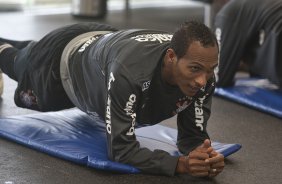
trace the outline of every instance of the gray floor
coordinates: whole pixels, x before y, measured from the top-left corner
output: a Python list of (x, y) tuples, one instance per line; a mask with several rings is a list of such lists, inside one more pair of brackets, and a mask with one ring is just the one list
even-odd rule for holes
[[(0, 184), (6, 184), (10, 183), (17, 184), (45, 184), (66, 183), (70, 184), (89, 183), (101, 183), (105, 184), (120, 183), (152, 183), (156, 184), (165, 183), (208, 183), (231, 184), (274, 184), (282, 182), (282, 177), (281, 173), (282, 167), (281, 141), (282, 133), (282, 120), (274, 117), (228, 101), (220, 98), (214, 97), (212, 116), (209, 122), (208, 128), (211, 138), (216, 141), (241, 143), (243, 147), (239, 152), (229, 157), (226, 161), (226, 166), (224, 172), (214, 179), (200, 179), (187, 176), (178, 176), (172, 177), (145, 175), (141, 174), (131, 175), (104, 172), (78, 165), (59, 159), (55, 158), (3, 139), (0, 139)], [(22, 15), (18, 13), (4, 13), (0, 14), (0, 37), (4, 37), (21, 40), (30, 39), (38, 39), (51, 30), (60, 26), (72, 23), (84, 21), (96, 21), (108, 23), (120, 28), (148, 28), (161, 29), (169, 31), (173, 31), (176, 26), (184, 20), (189, 18), (203, 20), (202, 8), (181, 6), (182, 7), (162, 8), (142, 8), (133, 10), (130, 17), (126, 16), (123, 11), (111, 11), (105, 19), (75, 19), (68, 14), (42, 15), (35, 16), (31, 15)], [(34, 113), (31, 111), (22, 109), (15, 106), (13, 100), (13, 94), (16, 84), (5, 76), (5, 89), (4, 94), (0, 102), (0, 115), (5, 116), (19, 114)], [(162, 123), (175, 128), (174, 118)]]

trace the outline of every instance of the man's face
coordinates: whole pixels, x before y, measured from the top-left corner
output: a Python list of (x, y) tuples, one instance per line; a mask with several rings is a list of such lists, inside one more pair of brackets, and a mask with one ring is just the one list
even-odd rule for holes
[(214, 74), (214, 70), (218, 64), (218, 50), (217, 46), (205, 48), (197, 41), (191, 43), (185, 55), (181, 58), (177, 58), (177, 62), (174, 62), (173, 73), (174, 80), (176, 84), (185, 95), (190, 96), (194, 96), (201, 88), (205, 86), (207, 82)]

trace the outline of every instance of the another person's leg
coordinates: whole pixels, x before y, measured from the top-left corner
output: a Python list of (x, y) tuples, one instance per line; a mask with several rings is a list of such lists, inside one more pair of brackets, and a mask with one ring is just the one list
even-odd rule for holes
[(17, 81), (15, 74), (14, 68), (15, 62), (15, 58), (19, 50), (11, 45), (7, 43), (1, 42), (0, 43), (0, 69), (11, 78)]
[(13, 46), (7, 43), (1, 42), (0, 40), (0, 96), (2, 96), (4, 87), (3, 77), (2, 70), (10, 77), (14, 79), (15, 79), (14, 69), (14, 59), (16, 55), (17, 51)]
[(253, 38), (257, 36), (256, 29), (257, 22), (256, 11), (253, 10), (257, 7), (256, 6), (252, 7), (251, 2), (243, 0), (231, 0), (220, 10), (215, 19), (215, 33), (217, 38), (220, 45), (220, 50), (219, 65), (217, 73), (217, 86), (228, 86), (233, 85), (234, 81), (234, 77), (239, 65), (245, 54), (251, 46)]
[[(1, 50), (3, 51), (8, 47), (12, 46), (18, 49), (21, 49), (27, 46), (31, 41), (18, 41), (12, 40), (1, 38), (0, 39), (0, 52)], [(4, 88), (3, 76), (2, 72), (0, 69), (0, 97), (3, 93), (3, 86)], [(10, 59), (9, 58), (7, 62), (2, 64), (2, 67), (0, 65), (0, 68), (2, 68), (3, 66), (7, 68), (13, 68), (9, 65), (13, 65), (13, 62), (9, 62)], [(14, 54), (12, 52), (14, 51), (10, 51), (10, 52), (12, 58)], [(5, 57), (9, 57), (9, 50), (8, 53), (4, 54), (7, 56)], [(6, 50), (5, 52), (7, 52)], [(10, 71), (9, 73), (11, 73)]]
[(4, 84), (2, 71), (0, 69), (0, 98), (2, 96), (4, 88)]
[(0, 43), (3, 42), (3, 43), (7, 43), (18, 49), (21, 49), (27, 46), (31, 41), (32, 40), (23, 41), (19, 41), (13, 40), (2, 38), (0, 36)]
[[(20, 55), (24, 54), (27, 47), (31, 42), (32, 41), (13, 41), (5, 39), (0, 38), (0, 96), (2, 95), (4, 87), (3, 75), (2, 72), (9, 76), (12, 79), (16, 81), (18, 81), (18, 79), (15, 70), (15, 61), (18, 55)], [(26, 63), (24, 63), (20, 65), (24, 66), (25, 64)], [(25, 67), (23, 67), (22, 73), (23, 72)], [(1, 42), (4, 41), (6, 42)], [(16, 47), (13, 46), (15, 45)]]
[(259, 3), (260, 9), (260, 14), (261, 16), (260, 21), (257, 21), (258, 26), (257, 29), (259, 32), (257, 38), (252, 42), (255, 43), (251, 48), (254, 50), (253, 55), (250, 55), (249, 60), (253, 62), (249, 62), (250, 66), (250, 73), (252, 76), (256, 76), (268, 79), (273, 83), (277, 85), (282, 86), (282, 56), (281, 52), (282, 46), (281, 48), (282, 42), (282, 12), (280, 11), (282, 7), (282, 0), (269, 0), (267, 1), (263, 1)]

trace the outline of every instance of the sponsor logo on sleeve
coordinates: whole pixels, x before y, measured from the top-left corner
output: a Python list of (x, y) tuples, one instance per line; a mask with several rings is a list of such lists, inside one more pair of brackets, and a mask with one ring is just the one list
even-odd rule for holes
[(265, 40), (266, 34), (264, 30), (262, 30), (264, 29), (260, 30), (259, 37), (259, 44), (260, 46), (263, 45), (263, 44)]
[[(219, 51), (222, 49), (221, 48), (221, 42), (222, 30), (220, 28), (216, 28), (215, 33), (219, 48)], [(217, 82), (218, 80), (219, 76), (218, 78), (219, 68), (219, 61), (221, 60), (218, 60), (218, 65), (214, 70), (214, 72), (215, 76)], [(220, 53), (221, 52), (219, 52), (218, 57), (219, 59), (220, 57)]]
[(161, 43), (171, 41), (173, 35), (169, 34), (141, 34), (143, 35), (138, 35), (130, 38), (133, 39), (139, 42), (157, 42)]
[[(109, 135), (110, 133), (111, 135), (111, 100), (110, 95), (108, 95), (106, 110), (106, 129)], [(113, 83), (115, 80), (115, 78), (112, 72), (111, 71), (109, 78), (108, 86), (108, 90), (112, 89), (111, 88), (112, 81)]]
[(97, 36), (92, 37), (83, 44), (78, 51), (79, 53), (84, 52), (87, 47), (92, 43), (99, 38), (100, 35), (95, 35)]
[(108, 85), (108, 90), (112, 89), (111, 88), (111, 83), (115, 81), (115, 78), (112, 72), (110, 74)]
[(150, 85), (150, 82), (152, 81), (146, 81), (148, 82), (144, 82), (142, 86), (142, 91), (144, 91), (148, 89)]
[(204, 129), (203, 125), (204, 121), (204, 112), (202, 107), (203, 105), (203, 101), (205, 100), (206, 96), (205, 96), (201, 98), (197, 98), (199, 99), (195, 101), (195, 122), (196, 126), (200, 128), (201, 131), (205, 130)]
[(135, 104), (136, 100), (136, 96), (135, 94), (131, 94), (124, 110), (125, 110), (126, 114), (126, 115), (130, 116), (132, 120), (131, 121), (131, 126), (129, 130), (127, 131), (126, 135), (130, 135), (130, 136), (134, 135), (135, 130), (136, 116), (136, 112), (135, 112), (133, 107)]
[(110, 112), (111, 108), (111, 101), (110, 96), (108, 96), (106, 110), (106, 119), (105, 117), (106, 121), (106, 129), (108, 134), (111, 134), (111, 110)]

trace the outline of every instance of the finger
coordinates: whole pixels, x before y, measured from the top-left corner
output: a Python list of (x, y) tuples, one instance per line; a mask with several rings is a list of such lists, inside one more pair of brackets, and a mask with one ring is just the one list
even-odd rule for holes
[(198, 177), (202, 177), (209, 176), (209, 172), (196, 172), (194, 173), (190, 173), (191, 176)]
[(190, 152), (189, 157), (192, 159), (205, 160), (209, 158), (209, 154), (207, 153), (205, 153), (194, 150), (195, 151)]
[(217, 152), (213, 150), (210, 154), (210, 157), (214, 157), (218, 155), (218, 153)]
[(208, 139), (204, 140), (204, 141), (200, 146), (196, 147), (194, 151), (203, 152), (201, 153), (206, 153), (210, 154), (213, 150), (213, 147), (212, 149), (210, 141), (211, 140)]
[(196, 165), (198, 166), (191, 166), (190, 168), (190, 172), (194, 173), (199, 172), (209, 172), (210, 170), (210, 166), (202, 166)]
[(214, 164), (211, 164), (211, 168), (219, 169), (220, 168), (224, 168), (225, 165), (223, 161), (222, 162), (218, 162)]
[(207, 149), (207, 153), (210, 155), (214, 150), (213, 147), (211, 147)]
[(203, 153), (208, 153), (209, 155), (215, 150), (211, 147), (208, 148), (204, 147), (199, 147), (197, 148), (193, 151), (197, 151)]
[(218, 174), (222, 172), (223, 170), (223, 168), (212, 168), (214, 169), (210, 169), (209, 173), (214, 173)]
[(212, 177), (210, 178), (217, 176), (219, 174), (217, 173), (209, 173), (208, 177)]
[(205, 139), (203, 145), (202, 143), (203, 147), (203, 148), (207, 148), (211, 147), (211, 141), (209, 139)]
[(210, 170), (209, 173), (209, 177), (215, 177), (216, 176), (224, 170), (222, 169), (216, 169), (214, 168)]
[(206, 159), (207, 162), (211, 164), (214, 164), (220, 162), (224, 162), (224, 156), (222, 154), (218, 154), (214, 157), (213, 157)]
[(205, 160), (194, 159), (190, 159), (188, 163), (186, 164), (190, 166), (190, 167), (195, 166), (202, 166), (209, 167), (210, 169), (210, 164), (206, 162), (205, 161)]
[(191, 158), (187, 156), (188, 157), (185, 157), (189, 159), (185, 159), (185, 166), (187, 170), (187, 174), (188, 173), (193, 176), (208, 176), (209, 174), (210, 169), (210, 165), (205, 162), (204, 160), (192, 159)]
[(224, 167), (224, 162), (218, 162), (218, 163), (211, 165), (210, 173), (214, 173), (218, 174), (223, 171)]

